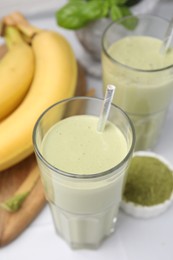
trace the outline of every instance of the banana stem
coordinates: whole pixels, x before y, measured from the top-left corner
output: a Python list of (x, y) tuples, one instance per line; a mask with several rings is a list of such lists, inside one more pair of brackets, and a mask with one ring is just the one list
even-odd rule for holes
[(3, 31), (4, 27), (3, 22), (0, 22), (0, 36), (4, 35), (3, 34)]
[[(9, 15), (4, 17), (4, 18), (0, 27), (0, 31), (2, 36), (6, 30), (6, 28), (12, 27), (19, 31), (18, 33), (21, 32), (23, 40), (29, 43), (30, 43), (34, 35), (42, 31), (42, 30), (36, 27), (32, 26), (22, 14), (18, 12), (14, 12)], [(8, 42), (8, 39), (7, 40)], [(10, 44), (9, 45), (10, 47)]]
[(26, 38), (31, 40), (35, 34), (36, 34), (42, 31), (42, 30), (39, 29), (29, 24), (21, 24), (23, 23), (19, 24), (21, 23), (17, 24), (17, 27), (22, 33)]
[(20, 33), (15, 27), (11, 26), (7, 26), (6, 28), (5, 26), (5, 30), (4, 35), (6, 43), (9, 49), (13, 48), (16, 45), (20, 43), (24, 43), (24, 41)]
[(18, 189), (13, 196), (8, 199), (0, 204), (0, 206), (1, 208), (6, 210), (9, 212), (14, 212), (18, 210), (22, 205), (22, 204), (29, 194), (35, 185), (39, 177), (39, 172), (38, 167), (35, 167)]
[(12, 21), (15, 26), (20, 30), (18, 31), (21, 31), (24, 36), (31, 40), (33, 36), (37, 33), (41, 32), (42, 30), (35, 27), (28, 22), (28, 21), (21, 13), (17, 12), (14, 12), (8, 16), (8, 20), (9, 18), (11, 22)]

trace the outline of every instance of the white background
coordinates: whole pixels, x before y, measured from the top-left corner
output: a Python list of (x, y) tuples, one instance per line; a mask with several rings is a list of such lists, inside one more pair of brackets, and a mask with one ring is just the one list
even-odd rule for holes
[[(148, 220), (136, 219), (129, 216), (120, 211), (116, 231), (111, 237), (106, 240), (98, 250), (71, 250), (62, 239), (58, 237), (55, 233), (52, 220), (48, 206), (46, 206), (37, 218), (33, 222), (17, 239), (7, 246), (0, 249), (0, 260), (45, 260), (49, 259), (54, 260), (74, 260), (83, 260), (87, 259), (94, 260), (146, 260), (173, 260), (173, 204), (166, 212), (158, 217)], [(65, 35), (70, 42), (78, 59), (81, 60), (84, 56), (83, 50), (76, 38), (74, 32), (58, 28), (55, 21), (54, 12), (66, 1), (44, 0), (17, 0), (0, 0), (0, 17), (14, 10), (20, 10), (24, 12), (32, 23), (42, 28), (52, 29), (60, 32)], [(173, 103), (171, 105), (161, 137), (157, 146), (154, 150), (158, 153), (162, 155), (173, 164)], [(168, 1), (162, 0), (152, 12), (169, 19), (173, 16), (173, 1)], [(88, 88), (95, 87), (97, 96), (102, 96), (102, 85), (101, 81), (88, 76), (87, 79)]]

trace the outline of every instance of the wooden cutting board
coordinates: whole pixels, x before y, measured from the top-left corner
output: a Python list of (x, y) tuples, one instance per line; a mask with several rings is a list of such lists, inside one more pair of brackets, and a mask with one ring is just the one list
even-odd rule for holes
[[(7, 245), (23, 232), (27, 227), (37, 216), (43, 208), (45, 206), (46, 202), (42, 185), (40, 178), (39, 178), (34, 187), (23, 203), (20, 209), (14, 213), (8, 213), (5, 209), (0, 209), (0, 247)], [(33, 154), (18, 164), (4, 171), (0, 172), (0, 203), (12, 196), (17, 189), (31, 172), (33, 168), (37, 168), (36, 158), (34, 154)], [(86, 87), (85, 72), (79, 63), (78, 66), (78, 78), (76, 91), (75, 96), (82, 96), (86, 95)], [(3, 45), (0, 48), (0, 58), (5, 54), (6, 49)]]

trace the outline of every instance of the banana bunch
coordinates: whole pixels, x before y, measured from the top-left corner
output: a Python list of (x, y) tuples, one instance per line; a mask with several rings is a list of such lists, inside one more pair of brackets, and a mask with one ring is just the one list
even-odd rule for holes
[[(0, 171), (4, 170), (23, 160), (33, 152), (32, 135), (33, 128), (37, 119), (46, 108), (59, 100), (73, 96), (75, 91), (77, 79), (77, 63), (71, 47), (65, 38), (57, 32), (42, 30), (35, 28), (19, 13), (15, 13), (4, 19), (3, 29), (5, 37), (9, 38), (5, 35), (11, 35), (14, 33), (19, 36), (10, 41), (9, 50), (3, 59), (0, 63), (0, 103), (1, 107), (5, 111), (3, 115), (4, 119), (0, 121)], [(1, 91), (2, 82), (4, 85)], [(4, 84), (5, 79), (8, 84)], [(4, 72), (4, 77), (1, 76)], [(21, 68), (19, 69), (19, 64)]]

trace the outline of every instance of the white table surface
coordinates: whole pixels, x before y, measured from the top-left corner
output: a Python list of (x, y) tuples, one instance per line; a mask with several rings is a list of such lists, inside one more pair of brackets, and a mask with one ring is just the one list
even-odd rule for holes
[[(49, 260), (47, 259), (56, 260), (64, 259), (62, 260), (83, 260), (87, 259), (94, 260), (106, 260), (104, 259), (113, 260), (173, 260), (173, 204), (165, 213), (155, 218), (145, 220), (133, 218), (120, 211), (116, 232), (104, 242), (100, 248), (96, 250), (71, 250), (66, 243), (59, 237), (55, 233), (51, 216), (48, 206), (45, 207), (39, 215), (32, 223), (17, 239), (7, 246), (0, 249), (0, 260)], [(46, 28), (56, 30), (65, 35), (71, 44), (75, 52), (76, 56), (79, 60), (83, 58), (83, 51), (76, 38), (73, 32), (62, 29), (57, 26), (52, 12), (48, 16), (34, 16), (29, 18), (32, 23), (42, 28)], [(154, 150), (165, 157), (167, 159), (173, 164), (173, 102), (172, 102), (161, 137), (158, 144)], [(154, 11), (154, 13), (164, 17), (171, 18), (173, 15), (173, 1), (166, 1), (162, 0), (158, 5)], [(101, 81), (88, 76), (87, 79), (88, 88), (95, 87), (97, 96), (102, 96), (102, 85)], [(60, 4), (61, 3), (57, 3), (57, 9)]]

